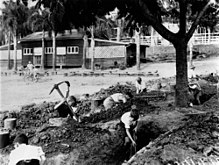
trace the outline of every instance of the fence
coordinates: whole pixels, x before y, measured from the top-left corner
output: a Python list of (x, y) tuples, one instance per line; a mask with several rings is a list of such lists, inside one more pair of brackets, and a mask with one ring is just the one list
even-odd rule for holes
[[(219, 44), (219, 33), (196, 33), (198, 34), (194, 34), (192, 40), (193, 38), (193, 44), (196, 45), (200, 45), (215, 44)], [(145, 45), (154, 46), (165, 46), (172, 45), (171, 43), (162, 37), (160, 36), (141, 36), (141, 44)], [(124, 42), (134, 42), (135, 39), (133, 38), (127, 38), (122, 40)]]
[(193, 38), (194, 40), (194, 45), (200, 45), (198, 44), (202, 45), (205, 44), (203, 45), (208, 44), (219, 44), (219, 33), (201, 33), (199, 34), (194, 34)]

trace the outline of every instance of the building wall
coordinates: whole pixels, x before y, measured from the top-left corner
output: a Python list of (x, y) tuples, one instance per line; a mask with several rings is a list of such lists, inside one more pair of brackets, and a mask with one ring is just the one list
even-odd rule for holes
[[(7, 69), (8, 65), (8, 50), (0, 50), (0, 69), (5, 70), (3, 69)], [(21, 66), (21, 61), (22, 55), (21, 50), (17, 50), (17, 65), (18, 67)], [(14, 60), (14, 50), (11, 50), (10, 53), (10, 68), (14, 67), (13, 66)]]
[[(97, 65), (102, 67), (100, 68), (106, 68), (115, 67), (114, 65), (115, 61), (118, 65), (124, 63), (125, 63), (126, 57), (126, 46), (124, 45), (118, 44), (112, 45), (112, 43), (108, 43), (102, 42), (104, 43), (99, 42), (98, 47), (96, 43), (96, 46), (94, 50), (94, 66)], [(91, 66), (92, 50), (90, 46), (88, 49), (88, 52), (86, 56), (86, 67), (88, 68), (92, 67)]]
[[(76, 39), (72, 40), (57, 40), (56, 42), (57, 54), (56, 58), (63, 56), (65, 57), (65, 63), (57, 63), (57, 66), (61, 65), (66, 66), (80, 66), (82, 65), (83, 49), (83, 39)], [(22, 57), (23, 57), (22, 61), (22, 65), (24, 65), (25, 67), (29, 60), (30, 61), (34, 62), (34, 56), (36, 56), (37, 55), (33, 53), (32, 55), (24, 55), (24, 48), (33, 48), (31, 49), (37, 48), (41, 48), (42, 42), (40, 41), (30, 41), (28, 42), (22, 42)], [(46, 67), (51, 67), (52, 65), (52, 53), (50, 54), (45, 54), (45, 63), (44, 63)], [(67, 54), (67, 47), (70, 46), (77, 46), (79, 49), (79, 53), (77, 54)], [(52, 47), (52, 40), (45, 40), (45, 48), (48, 47)], [(60, 48), (63, 50), (62, 48), (65, 48), (64, 54), (63, 52), (59, 52)], [(38, 56), (40, 55), (41, 56), (39, 53)]]
[[(0, 60), (7, 60), (8, 58), (8, 50), (0, 50)], [(21, 60), (22, 56), (22, 54), (21, 50), (17, 50), (17, 59), (20, 60)], [(14, 50), (10, 50), (10, 59), (14, 59)]]
[[(106, 59), (102, 58), (95, 58), (94, 61), (94, 67), (95, 65), (96, 64), (102, 68), (102, 69), (106, 69), (111, 67), (115, 67), (114, 63), (117, 62), (118, 65), (123, 64), (125, 59), (123, 58), (125, 57), (119, 57), (121, 58), (117, 57), (119, 58), (110, 58)], [(86, 59), (86, 68), (89, 69), (91, 68), (91, 59)]]
[[(6, 70), (7, 70), (8, 66), (8, 60), (0, 60), (0, 69), (1, 71)], [(10, 60), (10, 69), (12, 69), (14, 64), (14, 60)], [(18, 59), (17, 62), (17, 66), (20, 67), (21, 65), (21, 59)]]

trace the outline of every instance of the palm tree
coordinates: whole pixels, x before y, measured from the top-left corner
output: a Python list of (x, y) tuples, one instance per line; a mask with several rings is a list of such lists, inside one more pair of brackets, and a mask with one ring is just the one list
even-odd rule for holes
[(86, 27), (83, 27), (84, 37), (83, 38), (84, 42), (83, 47), (83, 56), (82, 65), (82, 69), (85, 69), (86, 67), (86, 55), (88, 51), (88, 31)]
[(32, 13), (30, 15), (28, 19), (28, 24), (32, 27), (30, 27), (32, 31), (42, 31), (42, 48), (41, 65), (41, 69), (43, 70), (45, 69), (44, 65), (45, 53), (45, 31), (51, 31), (51, 25), (49, 19), (49, 11), (45, 9), (43, 10), (37, 9), (39, 10), (34, 9)]
[(3, 39), (2, 39), (5, 44), (7, 43), (8, 45), (8, 58), (7, 65), (7, 69), (10, 70), (10, 52), (11, 38), (11, 34), (9, 30), (8, 30), (9, 28), (7, 23), (3, 22), (3, 16), (1, 16), (1, 21), (0, 21), (2, 29), (1, 27), (2, 38), (3, 37), (5, 38)]
[(92, 25), (91, 28), (91, 51), (92, 49), (91, 53), (92, 51), (91, 56), (91, 70), (94, 71), (94, 62), (95, 50), (95, 46), (94, 33), (94, 25)]
[(62, 24), (62, 20), (65, 13), (65, 8), (62, 1), (57, 0), (53, 0), (55, 1), (50, 1), (50, 14), (49, 19), (52, 26), (52, 39), (53, 45), (52, 43), (53, 49), (53, 58), (52, 65), (54, 72), (56, 69), (56, 36), (58, 32), (65, 30), (65, 25)]
[[(17, 2), (13, 2), (13, 0), (8, 0), (10, 1), (4, 1), (3, 3), (4, 7), (2, 10), (2, 19), (3, 25), (13, 37), (14, 43), (14, 69), (16, 72), (17, 68), (17, 37), (22, 34), (24, 26), (26, 25), (25, 23), (27, 19), (27, 16), (28, 8), (21, 3)], [(10, 53), (7, 54), (9, 54), (9, 58), (8, 58), (10, 61)], [(9, 37), (11, 36), (9, 35), (8, 35)], [(10, 47), (9, 50), (10, 52)], [(10, 42), (10, 39), (9, 40)]]

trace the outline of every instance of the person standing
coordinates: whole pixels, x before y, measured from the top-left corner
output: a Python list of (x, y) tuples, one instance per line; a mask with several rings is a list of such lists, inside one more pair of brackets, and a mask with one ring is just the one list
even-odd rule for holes
[(27, 65), (27, 69), (31, 72), (33, 71), (34, 67), (34, 66), (30, 60)]
[(125, 113), (121, 116), (120, 123), (122, 130), (123, 131), (125, 135), (124, 140), (124, 146), (126, 150), (127, 154), (128, 152), (130, 153), (126, 155), (126, 160), (128, 157), (128, 159), (134, 154), (133, 152), (129, 150), (131, 143), (133, 148), (134, 147), (136, 150), (136, 143), (135, 134), (137, 130), (137, 126), (139, 117), (139, 113), (135, 105), (132, 105), (131, 110), (131, 111)]
[(46, 159), (45, 154), (42, 149), (42, 148), (38, 146), (28, 145), (28, 137), (24, 134), (18, 134), (14, 140), (14, 145), (15, 149), (11, 151), (9, 158), (9, 164), (7, 165), (43, 165)]
[(34, 66), (31, 61), (29, 61), (26, 68), (27, 70), (27, 75), (32, 77), (33, 81), (34, 79)]

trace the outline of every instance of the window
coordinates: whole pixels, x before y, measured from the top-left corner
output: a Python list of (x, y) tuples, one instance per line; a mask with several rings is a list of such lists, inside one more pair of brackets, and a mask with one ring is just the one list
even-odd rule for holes
[(32, 53), (32, 48), (24, 48), (23, 51), (23, 55), (32, 55), (33, 51)]
[(67, 54), (79, 54), (79, 47), (77, 46), (68, 46), (67, 49)]
[(59, 55), (65, 55), (66, 53), (66, 47), (57, 47), (56, 50), (57, 50), (56, 54)]
[(66, 62), (66, 56), (64, 55), (57, 55), (56, 58), (56, 63), (59, 64), (65, 64)]
[(51, 47), (46, 47), (45, 50), (45, 54), (52, 54), (53, 52), (53, 48)]
[(34, 65), (40, 65), (41, 63), (41, 56), (34, 56)]

